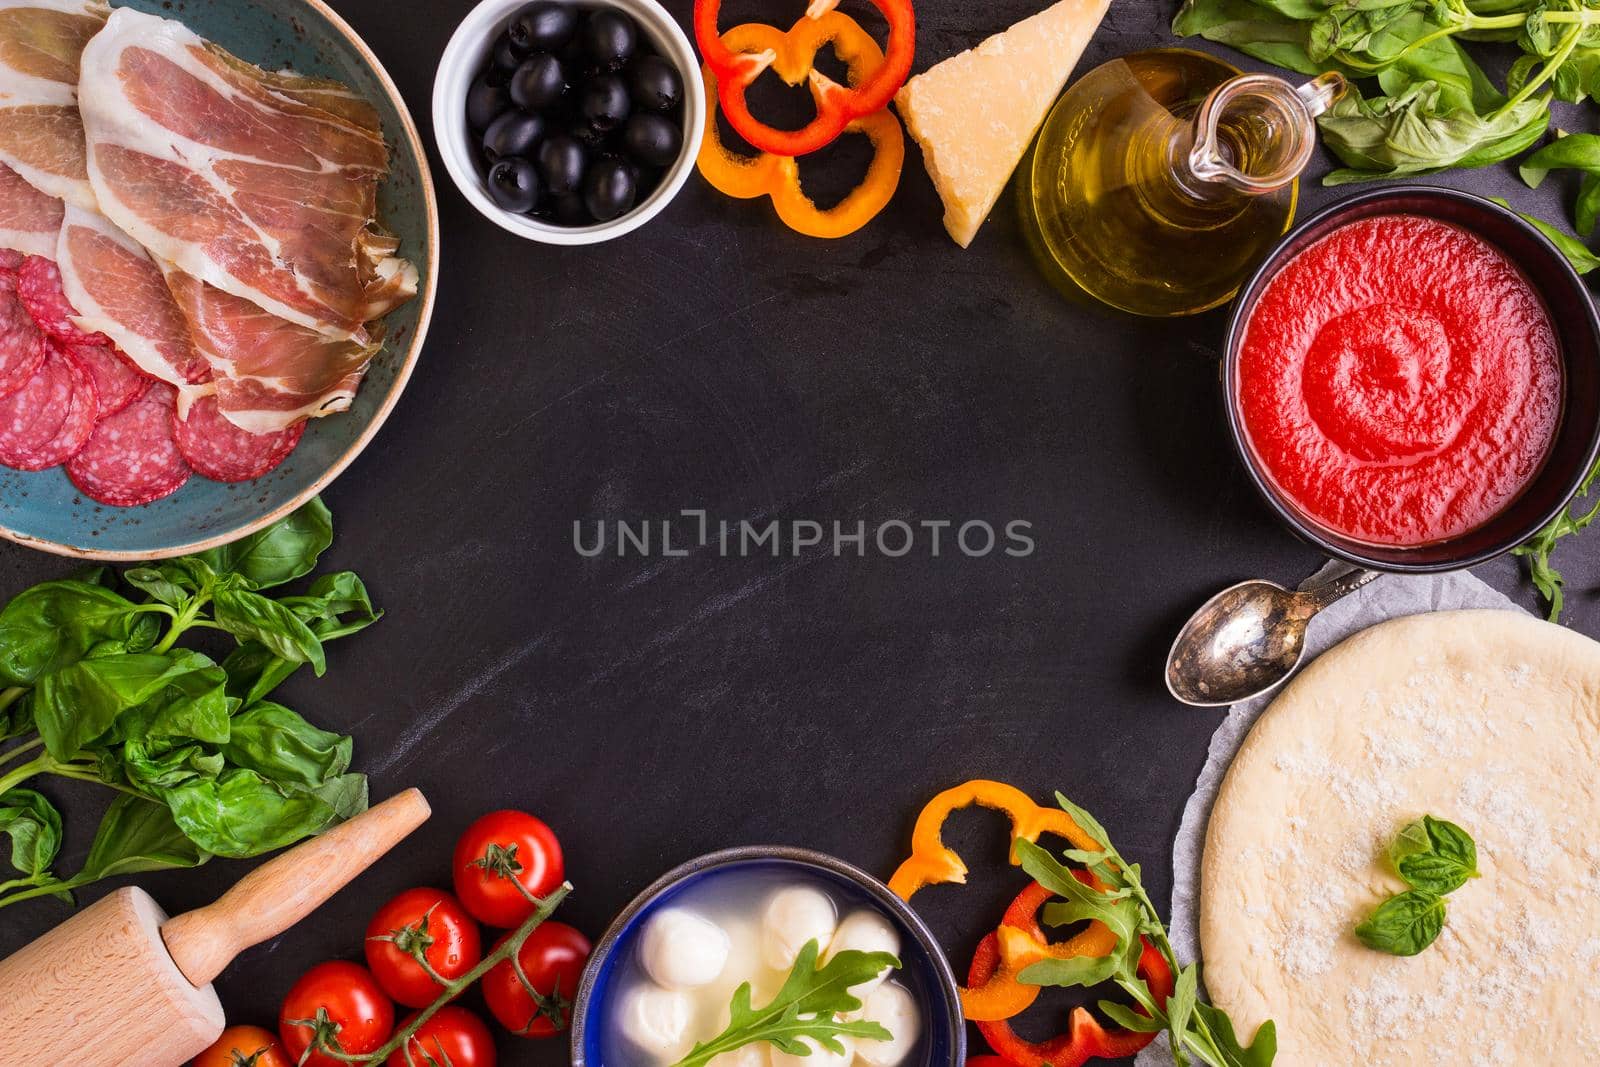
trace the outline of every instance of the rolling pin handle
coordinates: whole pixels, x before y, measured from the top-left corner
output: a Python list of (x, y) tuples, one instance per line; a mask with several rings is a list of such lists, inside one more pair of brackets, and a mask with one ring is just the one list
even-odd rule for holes
[(413, 788), (388, 799), (358, 816), (274, 858), (251, 872), (212, 904), (170, 919), (161, 927), (161, 936), (171, 957), (186, 978), (196, 987), (208, 986), (239, 953), (285, 931), (332, 896), (429, 818), (430, 807), (420, 791)]

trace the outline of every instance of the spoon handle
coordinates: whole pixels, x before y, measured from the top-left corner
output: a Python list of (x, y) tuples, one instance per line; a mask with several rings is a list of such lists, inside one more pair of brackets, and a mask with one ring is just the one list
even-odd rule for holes
[(1352, 568), (1346, 572), (1312, 588), (1301, 590), (1300, 595), (1308, 601), (1316, 613), (1335, 602), (1356, 591), (1382, 576), (1382, 572), (1357, 568)]

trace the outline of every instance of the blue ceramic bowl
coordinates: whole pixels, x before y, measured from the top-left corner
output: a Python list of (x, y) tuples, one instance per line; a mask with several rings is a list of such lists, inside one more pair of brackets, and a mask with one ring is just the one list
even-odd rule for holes
[(191, 29), (241, 57), (269, 69), (285, 68), (335, 78), (355, 88), (379, 110), (392, 157), (390, 174), (378, 191), (379, 220), (401, 238), (401, 253), (416, 264), (421, 276), (418, 296), (386, 318), (387, 338), (349, 412), (312, 420), (298, 448), (279, 468), (255, 482), (226, 485), (195, 477), (177, 493), (146, 506), (123, 509), (102, 506), (78, 493), (61, 468), (29, 474), (0, 467), (0, 537), (55, 553), (89, 559), (125, 561), (170, 557), (232, 541), (285, 515), (318, 493), (352, 462), (378, 430), (400, 396), (422, 346), (434, 300), (438, 259), (438, 224), (433, 185), (422, 143), (400, 94), (378, 60), (341, 18), (318, 0), (213, 0), (187, 3), (176, 9), (161, 0), (129, 0), (123, 5), (182, 20)]
[(691, 861), (665, 874), (637, 897), (618, 916), (594, 950), (579, 989), (571, 1025), (571, 1059), (573, 1067), (609, 1067), (601, 1050), (606, 1021), (618, 991), (615, 982), (634, 953), (645, 922), (659, 909), (670, 905), (691, 887), (701, 888), (710, 880), (793, 868), (806, 878), (836, 887), (840, 898), (859, 906), (874, 906), (894, 923), (901, 936), (901, 968), (894, 977), (908, 988), (923, 1011), (929, 1040), (926, 1060), (905, 1067), (960, 1067), (966, 1062), (966, 1033), (956, 981), (948, 962), (931, 933), (910, 907), (871, 875), (839, 859), (811, 850), (769, 846), (755, 846), (716, 852)]

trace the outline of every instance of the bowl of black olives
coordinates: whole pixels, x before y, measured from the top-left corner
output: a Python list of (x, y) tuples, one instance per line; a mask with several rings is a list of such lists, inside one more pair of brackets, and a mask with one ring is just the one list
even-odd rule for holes
[(651, 220), (681, 190), (694, 166), (705, 122), (704, 92), (692, 46), (674, 18), (654, 0), (483, 0), (460, 25), (441, 58), (433, 96), (433, 119), (441, 153), (452, 179), (477, 210), (505, 229), (537, 241), (556, 244), (591, 244), (621, 236)]

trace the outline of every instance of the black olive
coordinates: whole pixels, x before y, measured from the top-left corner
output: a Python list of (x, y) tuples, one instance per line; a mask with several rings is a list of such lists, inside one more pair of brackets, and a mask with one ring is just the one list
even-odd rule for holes
[(487, 186), (491, 199), (500, 207), (510, 212), (524, 213), (532, 210), (537, 205), (539, 190), (539, 180), (534, 166), (525, 159), (508, 157), (500, 160), (493, 165), (488, 173)]
[(567, 88), (567, 82), (561, 62), (552, 54), (541, 51), (529, 57), (518, 66), (510, 81), (510, 94), (513, 101), (520, 107), (527, 110), (542, 110), (548, 108), (561, 98)]
[(660, 167), (668, 166), (676, 160), (682, 145), (682, 133), (678, 124), (658, 114), (636, 114), (629, 118), (622, 134), (622, 143), (629, 155), (640, 163)]
[(513, 46), (508, 35), (503, 35), (496, 40), (491, 55), (491, 71), (502, 78), (507, 78), (518, 67), (522, 60), (522, 56)]
[(578, 17), (574, 9), (562, 3), (548, 2), (535, 2), (527, 5), (518, 11), (511, 21), (507, 31), (513, 44), (525, 54), (537, 51), (554, 51), (571, 39), (578, 25)]
[(633, 167), (620, 159), (604, 158), (594, 163), (587, 172), (583, 193), (585, 205), (596, 220), (604, 222), (622, 215), (633, 206), (637, 191), (637, 177)]
[(576, 192), (554, 199), (551, 215), (555, 223), (566, 226), (583, 226), (591, 224), (595, 221), (585, 204), (583, 196)]
[(587, 156), (585, 149), (577, 140), (568, 135), (558, 133), (548, 138), (540, 147), (537, 157), (538, 168), (545, 187), (551, 195), (559, 197), (572, 193), (581, 187)]
[(648, 54), (636, 58), (629, 66), (627, 76), (632, 100), (638, 108), (655, 111), (668, 111), (676, 107), (682, 99), (683, 89), (682, 79), (676, 67), (663, 56)]
[(579, 104), (579, 114), (582, 119), (601, 131), (611, 131), (626, 121), (630, 111), (628, 94), (621, 78), (613, 74), (603, 74), (590, 79), (584, 84)]
[(586, 122), (579, 120), (570, 125), (568, 132), (578, 143), (591, 150), (599, 150), (605, 145), (607, 138), (606, 132), (597, 129)]
[(480, 77), (472, 83), (467, 95), (466, 110), (469, 127), (476, 131), (485, 130), (495, 118), (511, 106), (511, 99), (505, 87), (492, 84), (484, 77)]
[(637, 45), (637, 29), (632, 19), (616, 11), (599, 10), (590, 15), (582, 31), (582, 40), (589, 57), (599, 68), (618, 71), (633, 55)]
[(546, 119), (541, 115), (512, 109), (503, 113), (490, 125), (483, 138), (483, 149), (486, 156), (491, 161), (507, 156), (533, 158), (534, 150), (546, 132)]

